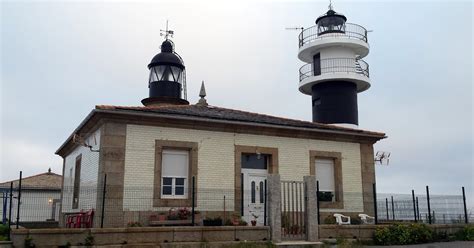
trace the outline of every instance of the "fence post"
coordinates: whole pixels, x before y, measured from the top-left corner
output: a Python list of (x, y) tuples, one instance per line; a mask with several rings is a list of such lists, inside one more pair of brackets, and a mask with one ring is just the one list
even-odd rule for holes
[(192, 179), (192, 226), (195, 226), (195, 176), (193, 176)]
[(276, 242), (281, 242), (281, 183), (279, 174), (271, 174), (267, 176), (268, 184), (268, 189), (269, 211), (269, 222), (271, 238), (271, 241)]
[(391, 196), (391, 200), (392, 214), (392, 220), (395, 220), (395, 217), (394, 204), (393, 196)]
[(18, 191), (18, 195), (17, 200), (18, 198), (17, 205), (17, 214), (16, 229), (20, 228), (19, 227), (20, 214), (21, 192), (22, 175), (22, 171), (20, 171), (19, 186)]
[(10, 184), (10, 191), (9, 198), (10, 202), (9, 205), (9, 209), (8, 226), (8, 240), (12, 240), (10, 239), (11, 227), (12, 210), (13, 193), (13, 180)]
[(377, 226), (378, 222), (378, 218), (377, 207), (377, 202), (376, 187), (376, 183), (373, 183), (373, 192), (374, 208), (374, 222)]
[(466, 203), (465, 189), (463, 185), (462, 189), (463, 201), (464, 212), (465, 222), (467, 225), (469, 221), (468, 220), (467, 208)]
[(426, 186), (427, 201), (428, 213), (428, 223), (431, 224), (432, 224), (431, 214), (430, 199), (429, 192), (429, 188), (430, 187)]
[(417, 221), (417, 213), (416, 209), (415, 194), (413, 189), (412, 191), (412, 196), (413, 204), (414, 218), (415, 224)]
[(418, 197), (416, 197), (416, 204), (417, 218), (419, 220), (421, 220), (421, 217), (419, 209), (419, 204)]
[(317, 208), (318, 197), (315, 191), (317, 190), (317, 182), (315, 176), (304, 176), (305, 199), (306, 199), (305, 203), (305, 207), (306, 221), (305, 219), (307, 241), (313, 242), (319, 240), (319, 230), (318, 223), (313, 220), (317, 217), (317, 213), (315, 213), (314, 209)]
[(102, 201), (101, 218), (101, 222), (100, 227), (103, 228), (104, 221), (105, 207), (106, 188), (107, 176), (107, 174), (105, 174), (104, 177), (103, 189), (102, 194)]
[(320, 208), (319, 193), (320, 192), (319, 189), (319, 182), (317, 179), (316, 184), (316, 188), (317, 204), (317, 222), (319, 226), (320, 223)]
[(388, 203), (388, 198), (386, 198), (386, 220), (388, 221), (389, 220), (389, 216)]
[(264, 226), (267, 226), (267, 180), (265, 180), (264, 183)]

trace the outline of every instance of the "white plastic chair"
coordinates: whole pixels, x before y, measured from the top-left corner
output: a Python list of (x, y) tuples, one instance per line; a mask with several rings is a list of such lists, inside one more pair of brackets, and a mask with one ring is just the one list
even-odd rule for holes
[(375, 222), (375, 217), (370, 216), (366, 214), (361, 214), (357, 215), (359, 216), (363, 224), (374, 224)]
[[(350, 216), (345, 216), (341, 214), (336, 214), (338, 213), (334, 214), (334, 216), (336, 219), (337, 224), (340, 225), (350, 225)], [(345, 219), (346, 221), (343, 220)]]

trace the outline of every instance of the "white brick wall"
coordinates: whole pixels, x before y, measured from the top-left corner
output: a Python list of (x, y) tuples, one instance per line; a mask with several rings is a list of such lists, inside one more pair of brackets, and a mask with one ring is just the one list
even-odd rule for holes
[[(62, 205), (62, 212), (76, 212), (82, 209), (87, 210), (92, 208), (96, 209), (97, 184), (99, 163), (99, 152), (91, 152), (89, 148), (82, 146), (78, 146), (65, 158), (64, 177), (64, 183)], [(76, 157), (80, 155), (82, 153), (81, 165), (80, 188), (79, 201), (79, 205), (77, 209), (72, 209), (73, 185), (74, 181)], [(87, 137), (86, 138), (86, 143), (93, 146), (93, 150), (99, 150), (100, 144), (100, 127), (99, 129)]]
[[(304, 176), (309, 174), (309, 150), (342, 152), (342, 167), (345, 207), (344, 211), (363, 211), (360, 159), (360, 147), (358, 143), (353, 143), (269, 136), (207, 131), (136, 125), (127, 125), (127, 135), (126, 140), (124, 210), (152, 210), (152, 195), (155, 148), (155, 139), (196, 142), (199, 144), (198, 157), (198, 189), (209, 188), (229, 189), (227, 199), (233, 199), (234, 177), (234, 145), (273, 147), (278, 148), (279, 160), (279, 171), (282, 180), (295, 180), (302, 181)], [(198, 207), (202, 210), (214, 210), (209, 208), (204, 195), (198, 195)], [(233, 210), (233, 200), (228, 200), (225, 205), (229, 210)], [(147, 184), (147, 190), (141, 190), (139, 196), (134, 189), (142, 187)], [(139, 197), (141, 204), (136, 204)]]

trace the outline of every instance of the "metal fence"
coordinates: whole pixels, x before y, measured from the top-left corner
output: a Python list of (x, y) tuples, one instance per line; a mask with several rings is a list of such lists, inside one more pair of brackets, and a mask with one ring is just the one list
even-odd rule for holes
[(429, 192), (422, 194), (415, 194), (413, 191), (412, 194), (401, 194), (381, 193), (377, 194), (377, 215), (379, 223), (396, 222), (403, 222), (407, 221), (412, 222), (417, 222), (431, 224), (444, 224), (467, 223), (472, 223), (474, 220), (474, 213), (468, 211), (466, 201), (464, 190), (462, 189), (458, 195), (430, 195)]
[(64, 187), (62, 191), (46, 191), (39, 189), (14, 187), (1, 189), (1, 210), (0, 215), (4, 224), (10, 224), (13, 228), (17, 226), (34, 227), (57, 227), (61, 225), (71, 227), (84, 227), (84, 223), (79, 223), (71, 217), (84, 214), (91, 209), (94, 215), (92, 219), (94, 227), (185, 225), (267, 225), (267, 195), (265, 183), (241, 190), (216, 185), (197, 187), (192, 179), (189, 186), (180, 188), (173, 184), (170, 193), (168, 186), (159, 187), (149, 186), (119, 186), (107, 184), (105, 179), (103, 185), (81, 185), (79, 189), (72, 187)]
[[(254, 188), (231, 188), (218, 185), (202, 185), (198, 187), (193, 183), (188, 187), (178, 190), (175, 184), (170, 195), (169, 188), (134, 186), (114, 186), (103, 180), (104, 184), (93, 186), (81, 186), (75, 198), (74, 188), (65, 187), (62, 191), (42, 188), (24, 187), (12, 184), (10, 188), (0, 188), (2, 222), (15, 226), (52, 227), (68, 223), (68, 216), (94, 209), (94, 227), (137, 225), (143, 226), (156, 225), (250, 225), (268, 225), (266, 184), (259, 184)], [(473, 223), (474, 213), (467, 212), (466, 197), (463, 187), (458, 195), (448, 195), (430, 194), (428, 186), (425, 193), (399, 194), (376, 193), (374, 184), (374, 190), (365, 194), (361, 192), (350, 192), (339, 190), (339, 192), (328, 192), (317, 188), (319, 223), (325, 223), (325, 219), (337, 208), (343, 213), (347, 209), (359, 209), (362, 213), (367, 204), (373, 204), (376, 219), (376, 223), (401, 222), (421, 222), (430, 224), (451, 223)], [(305, 189), (303, 184), (282, 181), (282, 223), (290, 234), (302, 234), (305, 227), (304, 216)], [(298, 231), (294, 226), (298, 226)]]

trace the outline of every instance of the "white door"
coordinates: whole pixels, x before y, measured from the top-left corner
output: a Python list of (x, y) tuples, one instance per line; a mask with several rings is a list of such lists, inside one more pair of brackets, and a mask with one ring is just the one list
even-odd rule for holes
[(257, 226), (264, 226), (265, 197), (266, 194), (265, 189), (265, 185), (266, 175), (262, 173), (255, 174), (253, 173), (244, 173), (244, 214), (243, 219), (251, 226), (251, 222), (255, 220), (257, 222)]

